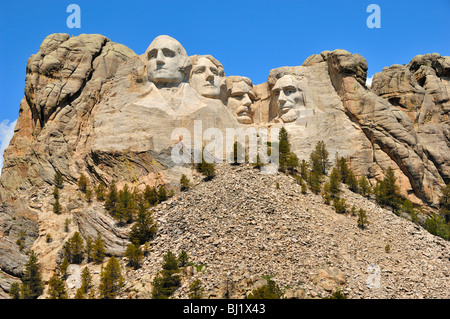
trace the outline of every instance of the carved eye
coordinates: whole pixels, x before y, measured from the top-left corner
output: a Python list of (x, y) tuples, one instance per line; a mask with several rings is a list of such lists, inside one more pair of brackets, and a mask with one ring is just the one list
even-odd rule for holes
[(148, 55), (148, 60), (150, 60), (156, 58), (156, 52), (150, 52)]
[(196, 68), (193, 72), (193, 74), (200, 74), (204, 73), (205, 69), (204, 67), (200, 67)]
[(219, 75), (218, 70), (214, 68), (209, 69), (211, 70), (211, 74), (212, 73), (215, 75)]
[(297, 91), (293, 88), (286, 88), (284, 91), (285, 95), (290, 95), (296, 92)]
[(167, 50), (163, 50), (163, 53), (165, 57), (173, 57), (175, 56), (175, 52), (165, 49)]

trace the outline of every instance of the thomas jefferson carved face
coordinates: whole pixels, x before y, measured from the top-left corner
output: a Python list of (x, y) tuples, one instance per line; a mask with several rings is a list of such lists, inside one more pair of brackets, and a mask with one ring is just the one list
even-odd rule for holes
[(251, 105), (252, 105), (254, 99), (253, 86), (250, 79), (243, 77), (237, 76), (227, 77), (228, 99), (227, 106), (230, 111), (236, 118), (240, 123), (245, 124), (250, 124), (253, 122)]
[(190, 81), (190, 85), (201, 95), (208, 98), (213, 98), (217, 99), (220, 98), (221, 88), (224, 83), (224, 71), (222, 65), (216, 60), (211, 56), (194, 56), (190, 58), (192, 59), (193, 65), (191, 72)]
[(145, 55), (148, 60), (147, 67), (148, 77), (149, 81), (154, 82), (159, 87), (170, 87), (177, 86), (182, 82), (187, 80), (187, 74), (189, 74), (191, 63), (187, 53), (178, 41), (168, 36), (163, 35), (155, 38), (148, 48)]
[(298, 118), (299, 114), (298, 110), (305, 105), (304, 97), (303, 92), (300, 87), (301, 82), (291, 75), (285, 75), (277, 80), (272, 90), (272, 93), (275, 98), (277, 102), (278, 111), (279, 117), (282, 121), (286, 123), (295, 121)]

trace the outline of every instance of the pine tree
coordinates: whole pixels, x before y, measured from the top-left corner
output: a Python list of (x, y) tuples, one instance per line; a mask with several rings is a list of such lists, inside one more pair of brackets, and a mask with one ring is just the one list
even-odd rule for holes
[(152, 299), (167, 299), (180, 287), (181, 283), (181, 279), (179, 275), (178, 260), (175, 255), (169, 250), (163, 257), (162, 271), (154, 278), (153, 282)]
[(53, 195), (54, 199), (59, 199), (60, 197), (59, 190), (57, 186), (55, 186), (53, 191)]
[(265, 165), (261, 159), (260, 154), (259, 156), (259, 152), (256, 157), (256, 159), (252, 165), (255, 169), (260, 169)]
[(247, 297), (247, 299), (280, 299), (283, 295), (283, 293), (281, 289), (276, 282), (272, 280), (270, 276), (265, 276), (264, 279), (266, 279), (266, 284), (260, 287), (253, 290)]
[(92, 261), (92, 255), (93, 245), (93, 241), (89, 236), (86, 240), (85, 250), (85, 254), (87, 258), (87, 261), (88, 263)]
[(126, 250), (124, 256), (129, 259), (129, 265), (135, 269), (136, 269), (140, 268), (142, 260), (144, 255), (142, 250), (140, 246), (136, 246), (132, 243), (128, 245)]
[(388, 167), (384, 179), (381, 181), (377, 181), (375, 189), (375, 197), (378, 204), (382, 206), (386, 206), (391, 207), (395, 212), (399, 208), (400, 200), (400, 192), (399, 187), (396, 183), (396, 178), (393, 169), (390, 167)]
[(442, 194), (439, 199), (440, 210), (440, 214), (445, 217), (446, 223), (450, 223), (450, 183), (445, 186), (446, 187), (441, 187), (441, 192)]
[(196, 167), (197, 171), (205, 176), (205, 180), (207, 181), (212, 179), (215, 175), (215, 165), (212, 163), (210, 163), (206, 162), (202, 154), (202, 162), (197, 164)]
[(88, 267), (85, 267), (82, 272), (81, 275), (81, 287), (80, 287), (84, 293), (87, 293), (90, 288), (92, 284), (92, 276), (90, 272)]
[(64, 281), (55, 273), (50, 279), (48, 285), (49, 287), (47, 292), (49, 296), (48, 299), (66, 299), (68, 298), (66, 289)]
[(15, 283), (11, 283), (9, 293), (9, 297), (10, 295), (11, 299), (20, 299), (20, 286), (18, 282), (13, 282)]
[(105, 201), (105, 207), (108, 212), (113, 216), (116, 214), (116, 205), (118, 201), (118, 193), (116, 184), (114, 180), (113, 180), (109, 188), (109, 192)]
[(67, 271), (68, 267), (70, 264), (67, 258), (65, 257), (62, 262), (60, 266), (60, 273), (63, 279), (66, 279), (67, 275)]
[(38, 262), (37, 256), (34, 251), (30, 251), (28, 260), (25, 266), (22, 278), (21, 279), (22, 283), (21, 288), (21, 293), (22, 299), (36, 299), (43, 293), (44, 287), (42, 280), (40, 269), (40, 266)]
[(109, 260), (105, 268), (101, 272), (100, 277), (100, 283), (99, 287), (100, 297), (103, 299), (114, 299), (122, 286), (123, 286), (124, 279), (121, 273), (121, 268), (118, 260), (113, 256)]
[(191, 185), (190, 186), (190, 181), (185, 174), (182, 174), (180, 180), (180, 189), (181, 191), (185, 191), (189, 189)]
[(113, 217), (120, 222), (119, 223), (123, 224), (132, 222), (134, 216), (136, 211), (136, 204), (132, 193), (131, 193), (127, 184), (125, 184), (124, 189), (119, 192), (118, 196), (118, 200), (116, 206), (115, 213)]
[(288, 157), (290, 153), (290, 144), (288, 138), (288, 134), (285, 128), (283, 126), (280, 130), (279, 135), (279, 170), (283, 172), (285, 172), (287, 168)]
[(87, 189), (88, 183), (87, 177), (83, 174), (81, 174), (78, 180), (78, 184), (77, 182), (78, 187), (81, 192), (85, 193)]
[(302, 180), (301, 187), (301, 192), (302, 194), (306, 194), (307, 192), (307, 186), (305, 182), (303, 181)]
[(56, 197), (54, 204), (53, 205), (53, 212), (58, 215), (62, 213), (62, 207), (59, 200), (59, 195), (57, 199)]
[(144, 198), (150, 205), (151, 206), (155, 206), (158, 202), (158, 195), (155, 187), (152, 187), (152, 188), (148, 185), (146, 185), (146, 187), (144, 191)]
[(92, 250), (91, 257), (92, 261), (96, 263), (100, 263), (103, 262), (103, 261), (106, 256), (106, 251), (105, 247), (104, 242), (100, 234), (101, 233), (97, 233), (97, 236), (92, 246)]
[(328, 168), (329, 168), (330, 164), (329, 160), (328, 159), (329, 154), (323, 141), (319, 141), (316, 145), (314, 150), (310, 155), (310, 164), (311, 170), (320, 176), (325, 175)]
[(308, 183), (310, 188), (313, 193), (317, 194), (320, 192), (321, 188), (321, 176), (319, 172), (315, 171), (311, 171), (308, 175)]
[(358, 213), (358, 217), (357, 221), (358, 227), (362, 228), (360, 229), (365, 229), (369, 223), (367, 216), (366, 211), (361, 208), (360, 208)]
[(155, 235), (157, 230), (157, 226), (153, 219), (151, 210), (150, 212), (146, 202), (140, 202), (138, 208), (138, 212), (135, 224), (132, 226), (129, 237), (130, 237), (130, 241), (136, 245), (142, 245), (147, 242)]
[(68, 240), (65, 244), (63, 248), (64, 252), (64, 256), (66, 257), (68, 261), (75, 264), (79, 264), (83, 261), (84, 257), (84, 242), (79, 232), (75, 232), (71, 239)]
[(85, 294), (82, 288), (83, 287), (79, 287), (76, 291), (76, 293), (74, 297), (74, 299), (78, 300), (83, 299), (85, 299)]
[(58, 171), (56, 171), (54, 178), (54, 183), (57, 188), (62, 189), (63, 187), (63, 178), (62, 174)]
[(336, 167), (334, 167), (331, 172), (329, 182), (329, 190), (331, 194), (332, 197), (336, 197), (339, 195), (340, 191), (340, 183), (341, 177)]
[(307, 180), (308, 176), (308, 164), (304, 159), (301, 161), (300, 168), (300, 174), (303, 179), (303, 180)]
[(96, 197), (98, 201), (104, 201), (105, 199), (106, 186), (105, 185), (103, 182), (100, 182), (97, 186), (95, 190)]
[(64, 230), (65, 232), (69, 232), (69, 226), (71, 222), (71, 220), (67, 218), (66, 217), (64, 224)]
[(400, 197), (400, 191), (399, 187), (396, 182), (397, 178), (395, 176), (393, 169), (390, 167), (387, 168), (386, 174), (383, 181), (384, 183), (386, 194), (385, 192), (386, 204), (391, 207), (394, 211), (398, 209)]
[(243, 163), (245, 160), (245, 149), (242, 145), (242, 144), (237, 141), (233, 144), (233, 163), (231, 164), (237, 165)]
[(446, 240), (450, 240), (450, 224), (446, 224), (445, 219), (445, 217), (439, 214), (435, 213), (434, 213), (430, 216), (432, 217), (428, 216), (424, 224), (424, 228), (429, 232), (434, 235), (438, 236)]
[(157, 195), (158, 199), (158, 202), (162, 202), (167, 200), (168, 197), (166, 188), (165, 187), (161, 185), (158, 189)]
[(348, 182), (348, 176), (350, 172), (350, 170), (347, 164), (347, 162), (345, 158), (344, 157), (340, 157), (338, 160), (337, 164), (337, 168), (341, 178), (341, 182), (345, 184), (349, 183)]
[(345, 199), (340, 199), (336, 197), (333, 199), (333, 203), (336, 213), (342, 214), (346, 212), (347, 206), (345, 202)]
[(365, 197), (369, 197), (372, 191), (369, 183), (366, 177), (365, 176), (361, 176), (358, 182), (359, 186), (358, 189), (360, 194)]
[(286, 168), (290, 174), (294, 174), (296, 172), (299, 165), (299, 160), (296, 154), (292, 152), (288, 155), (286, 163)]
[(85, 195), (86, 200), (89, 204), (90, 203), (92, 202), (93, 192), (92, 188), (88, 187), (86, 190)]
[(189, 295), (188, 295), (190, 299), (202, 299), (203, 297), (203, 293), (204, 289), (200, 280), (198, 279), (197, 278), (194, 282), (193, 281), (189, 287)]
[(184, 267), (188, 265), (188, 261), (189, 259), (188, 255), (185, 250), (182, 250), (179, 256), (178, 257), (178, 263), (179, 267)]

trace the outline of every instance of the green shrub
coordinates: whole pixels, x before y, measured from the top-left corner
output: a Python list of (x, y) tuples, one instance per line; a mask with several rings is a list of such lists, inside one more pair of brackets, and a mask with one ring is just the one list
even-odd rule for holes
[(360, 207), (358, 214), (357, 224), (361, 229), (365, 229), (369, 223), (367, 216), (366, 211), (361, 208)]
[(136, 246), (133, 244), (129, 244), (125, 252), (124, 256), (129, 259), (129, 265), (135, 269), (141, 268), (141, 264), (144, 256), (143, 252), (140, 247), (141, 246)]
[(445, 221), (445, 217), (436, 213), (433, 213), (430, 218), (428, 216), (424, 224), (424, 228), (429, 232), (434, 235), (438, 236), (446, 240), (450, 240), (450, 224), (446, 223)]
[(190, 181), (185, 174), (182, 174), (181, 178), (180, 179), (180, 189), (181, 191), (185, 191), (189, 189), (191, 186)]
[(253, 290), (247, 297), (247, 299), (280, 299), (283, 295), (283, 293), (281, 289), (276, 282), (271, 279), (271, 276), (264, 276), (263, 278), (268, 282), (264, 285), (258, 288)]
[(87, 177), (83, 174), (81, 174), (78, 180), (78, 184), (77, 182), (78, 187), (81, 192), (85, 193), (87, 189), (88, 183)]
[(189, 298), (192, 299), (202, 299), (203, 297), (203, 293), (204, 289), (200, 280), (198, 279), (196, 279), (189, 287)]

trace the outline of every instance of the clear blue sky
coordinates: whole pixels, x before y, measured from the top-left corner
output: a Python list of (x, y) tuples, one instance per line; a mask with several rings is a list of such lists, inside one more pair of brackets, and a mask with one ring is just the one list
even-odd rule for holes
[[(300, 65), (309, 55), (339, 48), (363, 55), (369, 64), (368, 76), (372, 76), (385, 66), (408, 63), (415, 55), (436, 52), (442, 55), (450, 55), (450, 0), (411, 1), (385, 0), (330, 0), (310, 1), (292, 0), (268, 1), (264, 0), (252, 1), (241, 0), (175, 1), (164, 0), (130, 1), (95, 0), (13, 1), (0, 0), (0, 124), (5, 120), (14, 121), (18, 116), (19, 103), (23, 95), (26, 62), (29, 56), (37, 52), (42, 41), (48, 34), (60, 32), (75, 35), (83, 33), (100, 33), (114, 41), (125, 45), (141, 55), (154, 37), (165, 33), (179, 40), (189, 54), (211, 54), (223, 64), (227, 75), (241, 75), (250, 77), (256, 85), (266, 81), (270, 69), (282, 66)], [(81, 7), (81, 29), (69, 29), (66, 24), (67, 16), (66, 8), (71, 2)], [(381, 29), (369, 29), (365, 21), (370, 14), (365, 11), (370, 3), (378, 4), (381, 9)]]

